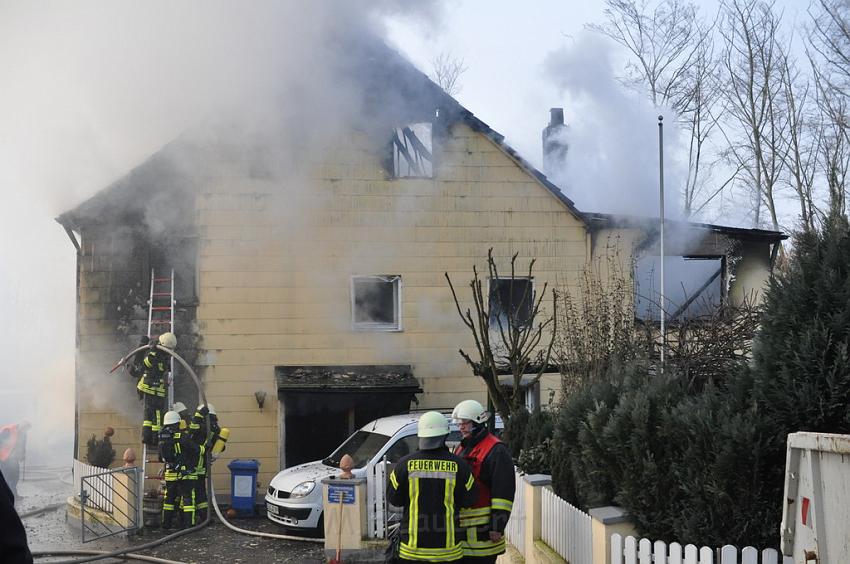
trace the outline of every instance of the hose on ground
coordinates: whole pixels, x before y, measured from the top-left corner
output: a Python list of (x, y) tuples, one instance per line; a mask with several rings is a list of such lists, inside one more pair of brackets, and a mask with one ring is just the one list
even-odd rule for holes
[[(106, 551), (84, 550), (57, 550), (53, 551), (49, 550), (47, 551), (40, 551), (32, 552), (33, 557), (68, 556), (102, 555), (101, 558), (108, 558)], [(122, 561), (126, 559), (163, 564), (185, 564), (184, 562), (164, 559), (155, 557), (132, 553), (127, 553), (120, 556)], [(58, 564), (56, 561), (49, 564)]]
[(220, 510), (210, 481), (209, 483), (210, 499), (217, 515), (221, 522), (230, 529), (238, 533), (267, 538), (308, 542), (324, 543), (325, 538), (313, 538), (262, 532), (260, 531), (252, 531), (237, 527), (226, 520)]
[(66, 506), (66, 502), (60, 502), (52, 504), (39, 508), (30, 510), (26, 512), (18, 514), (21, 519), (33, 516), (43, 513), (61, 508)]

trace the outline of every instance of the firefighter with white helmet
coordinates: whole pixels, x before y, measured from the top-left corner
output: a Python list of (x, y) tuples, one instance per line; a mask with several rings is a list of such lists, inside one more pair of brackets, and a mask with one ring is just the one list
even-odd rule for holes
[(449, 431), (447, 417), (438, 412), (431, 411), (423, 414), (418, 421), (419, 450), (400, 459), (389, 477), (387, 489), (387, 500), (394, 505), (403, 507), (398, 557), (401, 562), (454, 562), (463, 559), (461, 541), (462, 531), (458, 529), (458, 508), (470, 505), (475, 498), (474, 481), (470, 468), (463, 460), (449, 452), (444, 443)]
[(491, 416), (477, 400), (463, 400), (453, 409), (452, 417), (458, 425), (463, 439), (453, 452), (470, 464), (476, 484), (478, 496), (473, 504), (460, 509), (460, 526), (466, 528), (466, 537), (462, 543), (465, 562), (491, 563), (506, 550), (504, 531), (512, 510), (515, 491), (515, 480), (513, 460), (505, 444), (487, 430), (486, 423)]
[[(164, 416), (159, 434), (160, 457), (165, 463), (165, 497), (163, 501), (162, 525), (165, 530), (172, 527), (175, 512), (179, 514), (178, 521), (179, 526), (188, 525), (192, 527), (195, 523), (195, 507), (193, 501), (192, 467), (196, 464), (198, 450), (196, 446), (180, 429), (180, 415), (175, 411), (167, 411)], [(182, 507), (182, 512), (178, 510)]]
[(157, 344), (167, 349), (173, 350), (176, 346), (177, 342), (175, 335), (169, 331), (159, 336), (158, 340), (151, 341), (150, 348), (142, 362), (143, 373), (138, 382), (137, 389), (142, 395), (144, 400), (144, 418), (142, 428), (142, 442), (153, 447), (157, 444), (157, 436), (161, 426), (161, 419), (165, 406), (167, 374), (170, 368), (170, 361), (168, 353), (158, 350)]

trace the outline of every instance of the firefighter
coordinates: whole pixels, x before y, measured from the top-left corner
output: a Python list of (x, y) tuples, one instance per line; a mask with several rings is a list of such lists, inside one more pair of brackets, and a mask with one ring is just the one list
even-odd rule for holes
[[(188, 519), (189, 526), (195, 525), (195, 509), (192, 503), (192, 492), (193, 486), (191, 478), (192, 466), (194, 462), (192, 441), (180, 431), (180, 415), (173, 411), (169, 411), (165, 413), (159, 433), (160, 456), (165, 464), (165, 496), (162, 509), (162, 529), (171, 529), (175, 512), (179, 512), (178, 527), (182, 528)], [(182, 512), (179, 511), (182, 503)]]
[(506, 445), (489, 432), (485, 424), (491, 415), (476, 400), (464, 400), (453, 409), (452, 417), (459, 427), (463, 439), (453, 452), (466, 461), (471, 467), (475, 480), (478, 494), (474, 503), (460, 510), (460, 526), (466, 528), (466, 537), (463, 543), (464, 562), (493, 563), (506, 549), (504, 532), (512, 510), (515, 491), (515, 477), (513, 461)]
[[(195, 501), (198, 521), (205, 521), (208, 509), (208, 498), (206, 488), (207, 482), (206, 478), (208, 470), (206, 452), (218, 441), (221, 434), (221, 429), (219, 425), (215, 408), (213, 404), (200, 404), (189, 425), (189, 432), (193, 441), (200, 449), (199, 458), (194, 470), (195, 480), (193, 484), (193, 493)], [(209, 416), (210, 432), (207, 432), (206, 419), (207, 414)]]
[(170, 364), (168, 354), (156, 348), (156, 344), (171, 350), (175, 348), (177, 343), (175, 335), (169, 331), (159, 336), (158, 341), (152, 341), (149, 350), (142, 361), (143, 373), (138, 382), (137, 389), (143, 396), (144, 402), (144, 418), (142, 428), (142, 442), (150, 446), (155, 446), (162, 419), (162, 413), (165, 407), (166, 387), (166, 379)]
[(468, 465), (461, 459), (448, 451), (444, 443), (449, 432), (448, 421), (443, 414), (432, 411), (423, 414), (418, 421), (419, 450), (400, 459), (389, 477), (387, 489), (387, 500), (394, 505), (403, 507), (403, 515), (400, 527), (400, 540), (398, 556), (401, 562), (454, 562), (462, 559), (461, 532), (458, 528), (458, 509), (470, 505), (475, 499), (474, 478)]

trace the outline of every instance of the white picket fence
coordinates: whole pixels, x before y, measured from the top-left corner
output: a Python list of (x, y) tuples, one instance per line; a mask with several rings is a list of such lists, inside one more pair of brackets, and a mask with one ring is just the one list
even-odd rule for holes
[(547, 487), (543, 487), (541, 494), (541, 537), (543, 541), (563, 558), (571, 563), (592, 562), (592, 542), (591, 517), (559, 497)]
[(524, 487), (522, 475), (518, 472), (515, 473), (516, 487), (516, 491), (511, 514), (505, 530), (505, 537), (507, 541), (523, 554), (525, 547), (525, 518)]
[(73, 460), (73, 479), (75, 496), (81, 494), (83, 477), (95, 476), (86, 481), (86, 486), (87, 504), (103, 511), (111, 513), (113, 510), (113, 474), (109, 473), (107, 469), (90, 465), (75, 459)]
[(367, 465), (366, 473), (367, 483), (367, 526), (369, 538), (378, 539), (386, 538), (387, 513), (386, 492), (386, 485), (387, 479), (386, 464), (382, 461), (375, 464)]
[(764, 549), (759, 556), (758, 550), (752, 547), (746, 547), (739, 552), (737, 547), (727, 545), (719, 549), (719, 559), (715, 559), (715, 550), (709, 547), (703, 547), (699, 548), (691, 544), (683, 546), (675, 542), (668, 545), (661, 541), (652, 542), (648, 539), (637, 539), (631, 536), (623, 538), (620, 534), (613, 534), (611, 538), (611, 564), (780, 564), (779, 553), (773, 549)]

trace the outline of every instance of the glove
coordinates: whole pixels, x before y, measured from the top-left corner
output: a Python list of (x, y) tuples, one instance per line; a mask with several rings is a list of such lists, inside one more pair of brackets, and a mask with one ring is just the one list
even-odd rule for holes
[(198, 413), (203, 417), (207, 417), (205, 416), (209, 413), (209, 409), (207, 405), (203, 405), (198, 411)]

